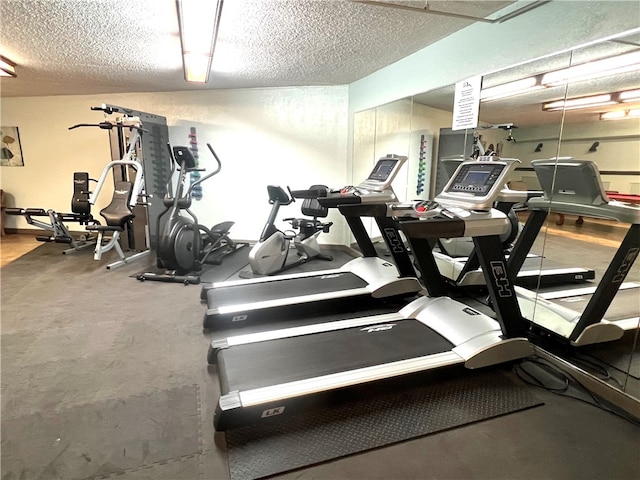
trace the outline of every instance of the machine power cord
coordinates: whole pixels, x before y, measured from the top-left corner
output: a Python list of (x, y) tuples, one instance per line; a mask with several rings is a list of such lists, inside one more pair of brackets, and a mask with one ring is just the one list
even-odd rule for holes
[[(572, 376), (558, 369), (545, 360), (537, 357), (531, 357), (513, 366), (513, 372), (524, 382), (535, 387), (543, 389), (555, 394), (575, 399), (613, 414), (628, 421), (633, 424), (640, 427), (640, 420), (611, 408), (602, 403), (600, 398), (592, 392), (585, 388)], [(591, 397), (591, 401), (569, 393), (570, 387), (573, 387)], [(561, 386), (553, 386), (554, 382), (559, 382)], [(534, 371), (537, 367), (538, 371)]]

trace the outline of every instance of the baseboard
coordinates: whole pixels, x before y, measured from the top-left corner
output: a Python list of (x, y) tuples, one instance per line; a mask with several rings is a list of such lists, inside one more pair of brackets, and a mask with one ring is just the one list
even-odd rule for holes
[(19, 228), (5, 227), (4, 232), (6, 234), (30, 234), (35, 236), (40, 234), (40, 232), (46, 232), (45, 230), (37, 229)]
[[(37, 228), (21, 228), (5, 227), (4, 231), (7, 234), (22, 234), (43, 235), (47, 235), (51, 233), (49, 230), (45, 230)], [(74, 236), (86, 235), (88, 232), (85, 230), (78, 231), (69, 231)]]

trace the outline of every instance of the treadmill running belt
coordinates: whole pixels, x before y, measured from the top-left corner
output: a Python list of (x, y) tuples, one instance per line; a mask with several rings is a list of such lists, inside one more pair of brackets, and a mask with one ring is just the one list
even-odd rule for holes
[(209, 308), (238, 303), (240, 297), (251, 302), (265, 301), (287, 297), (294, 297), (312, 294), (317, 294), (363, 288), (368, 285), (366, 281), (351, 272), (339, 272), (329, 274), (309, 276), (298, 278), (277, 280), (252, 284), (243, 284), (210, 289), (207, 294)]
[(218, 353), (219, 371), (226, 373), (226, 378), (220, 378), (222, 395), (234, 390), (240, 391), (269, 386), (345, 371), (449, 351), (454, 347), (450, 342), (428, 327), (415, 319), (409, 319), (364, 327), (357, 327), (297, 337), (273, 340), (238, 346), (222, 350)]

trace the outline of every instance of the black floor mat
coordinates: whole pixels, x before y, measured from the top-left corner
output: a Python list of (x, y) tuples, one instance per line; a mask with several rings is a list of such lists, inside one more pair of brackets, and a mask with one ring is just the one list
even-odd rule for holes
[(507, 375), (499, 371), (487, 371), (464, 377), (376, 396), (370, 400), (362, 400), (291, 417), (280, 422), (257, 426), (247, 426), (226, 433), (231, 480), (260, 478), (307, 466), (448, 429), (533, 407), (542, 404), (525, 388), (515, 385)]

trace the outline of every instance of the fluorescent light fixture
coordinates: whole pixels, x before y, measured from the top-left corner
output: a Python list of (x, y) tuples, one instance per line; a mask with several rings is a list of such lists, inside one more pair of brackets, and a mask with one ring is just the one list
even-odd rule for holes
[(10, 60), (5, 57), (0, 55), (0, 76), (9, 77), (17, 77), (15, 68), (16, 64)]
[[(523, 94), (538, 90), (571, 83), (599, 78), (612, 75), (640, 70), (640, 49), (623, 54), (569, 67), (487, 88), (482, 89), (480, 98), (484, 101), (489, 101)], [(620, 97), (620, 101), (640, 101), (640, 90), (635, 90), (635, 96), (630, 93), (628, 99)]]
[[(640, 102), (640, 89), (621, 91), (604, 94), (580, 97), (564, 100), (559, 100), (543, 104), (542, 109), (546, 111), (571, 110), (585, 108), (591, 108), (600, 106), (636, 102)], [(608, 112), (614, 117), (622, 114), (618, 112), (624, 113), (624, 109), (613, 112)], [(600, 119), (609, 119), (603, 118)]]
[(618, 103), (612, 99), (612, 94), (602, 94), (600, 95), (596, 95), (563, 100), (559, 100), (543, 104), (542, 109), (546, 111), (570, 110), (579, 109), (590, 108), (598, 106), (608, 105)]
[(634, 118), (640, 118), (640, 109), (631, 109), (627, 110), (621, 110), (609, 112), (604, 113), (600, 114), (600, 120), (620, 120)]
[(554, 86), (563, 85), (569, 83), (594, 79), (612, 75), (640, 70), (640, 50), (635, 51), (582, 64), (550, 72), (543, 75), (541, 83), (547, 86)]
[(640, 100), (640, 89), (635, 89), (637, 90), (631, 90), (620, 92), (619, 96), (618, 97), (620, 101), (624, 103), (633, 102), (639, 102)]
[(184, 67), (185, 78), (186, 82), (206, 83), (209, 77), (223, 4), (223, 0), (176, 0)]
[(545, 87), (539, 84), (539, 77), (529, 77), (504, 84), (482, 89), (480, 96), (481, 100), (489, 101), (514, 96), (545, 88)]

